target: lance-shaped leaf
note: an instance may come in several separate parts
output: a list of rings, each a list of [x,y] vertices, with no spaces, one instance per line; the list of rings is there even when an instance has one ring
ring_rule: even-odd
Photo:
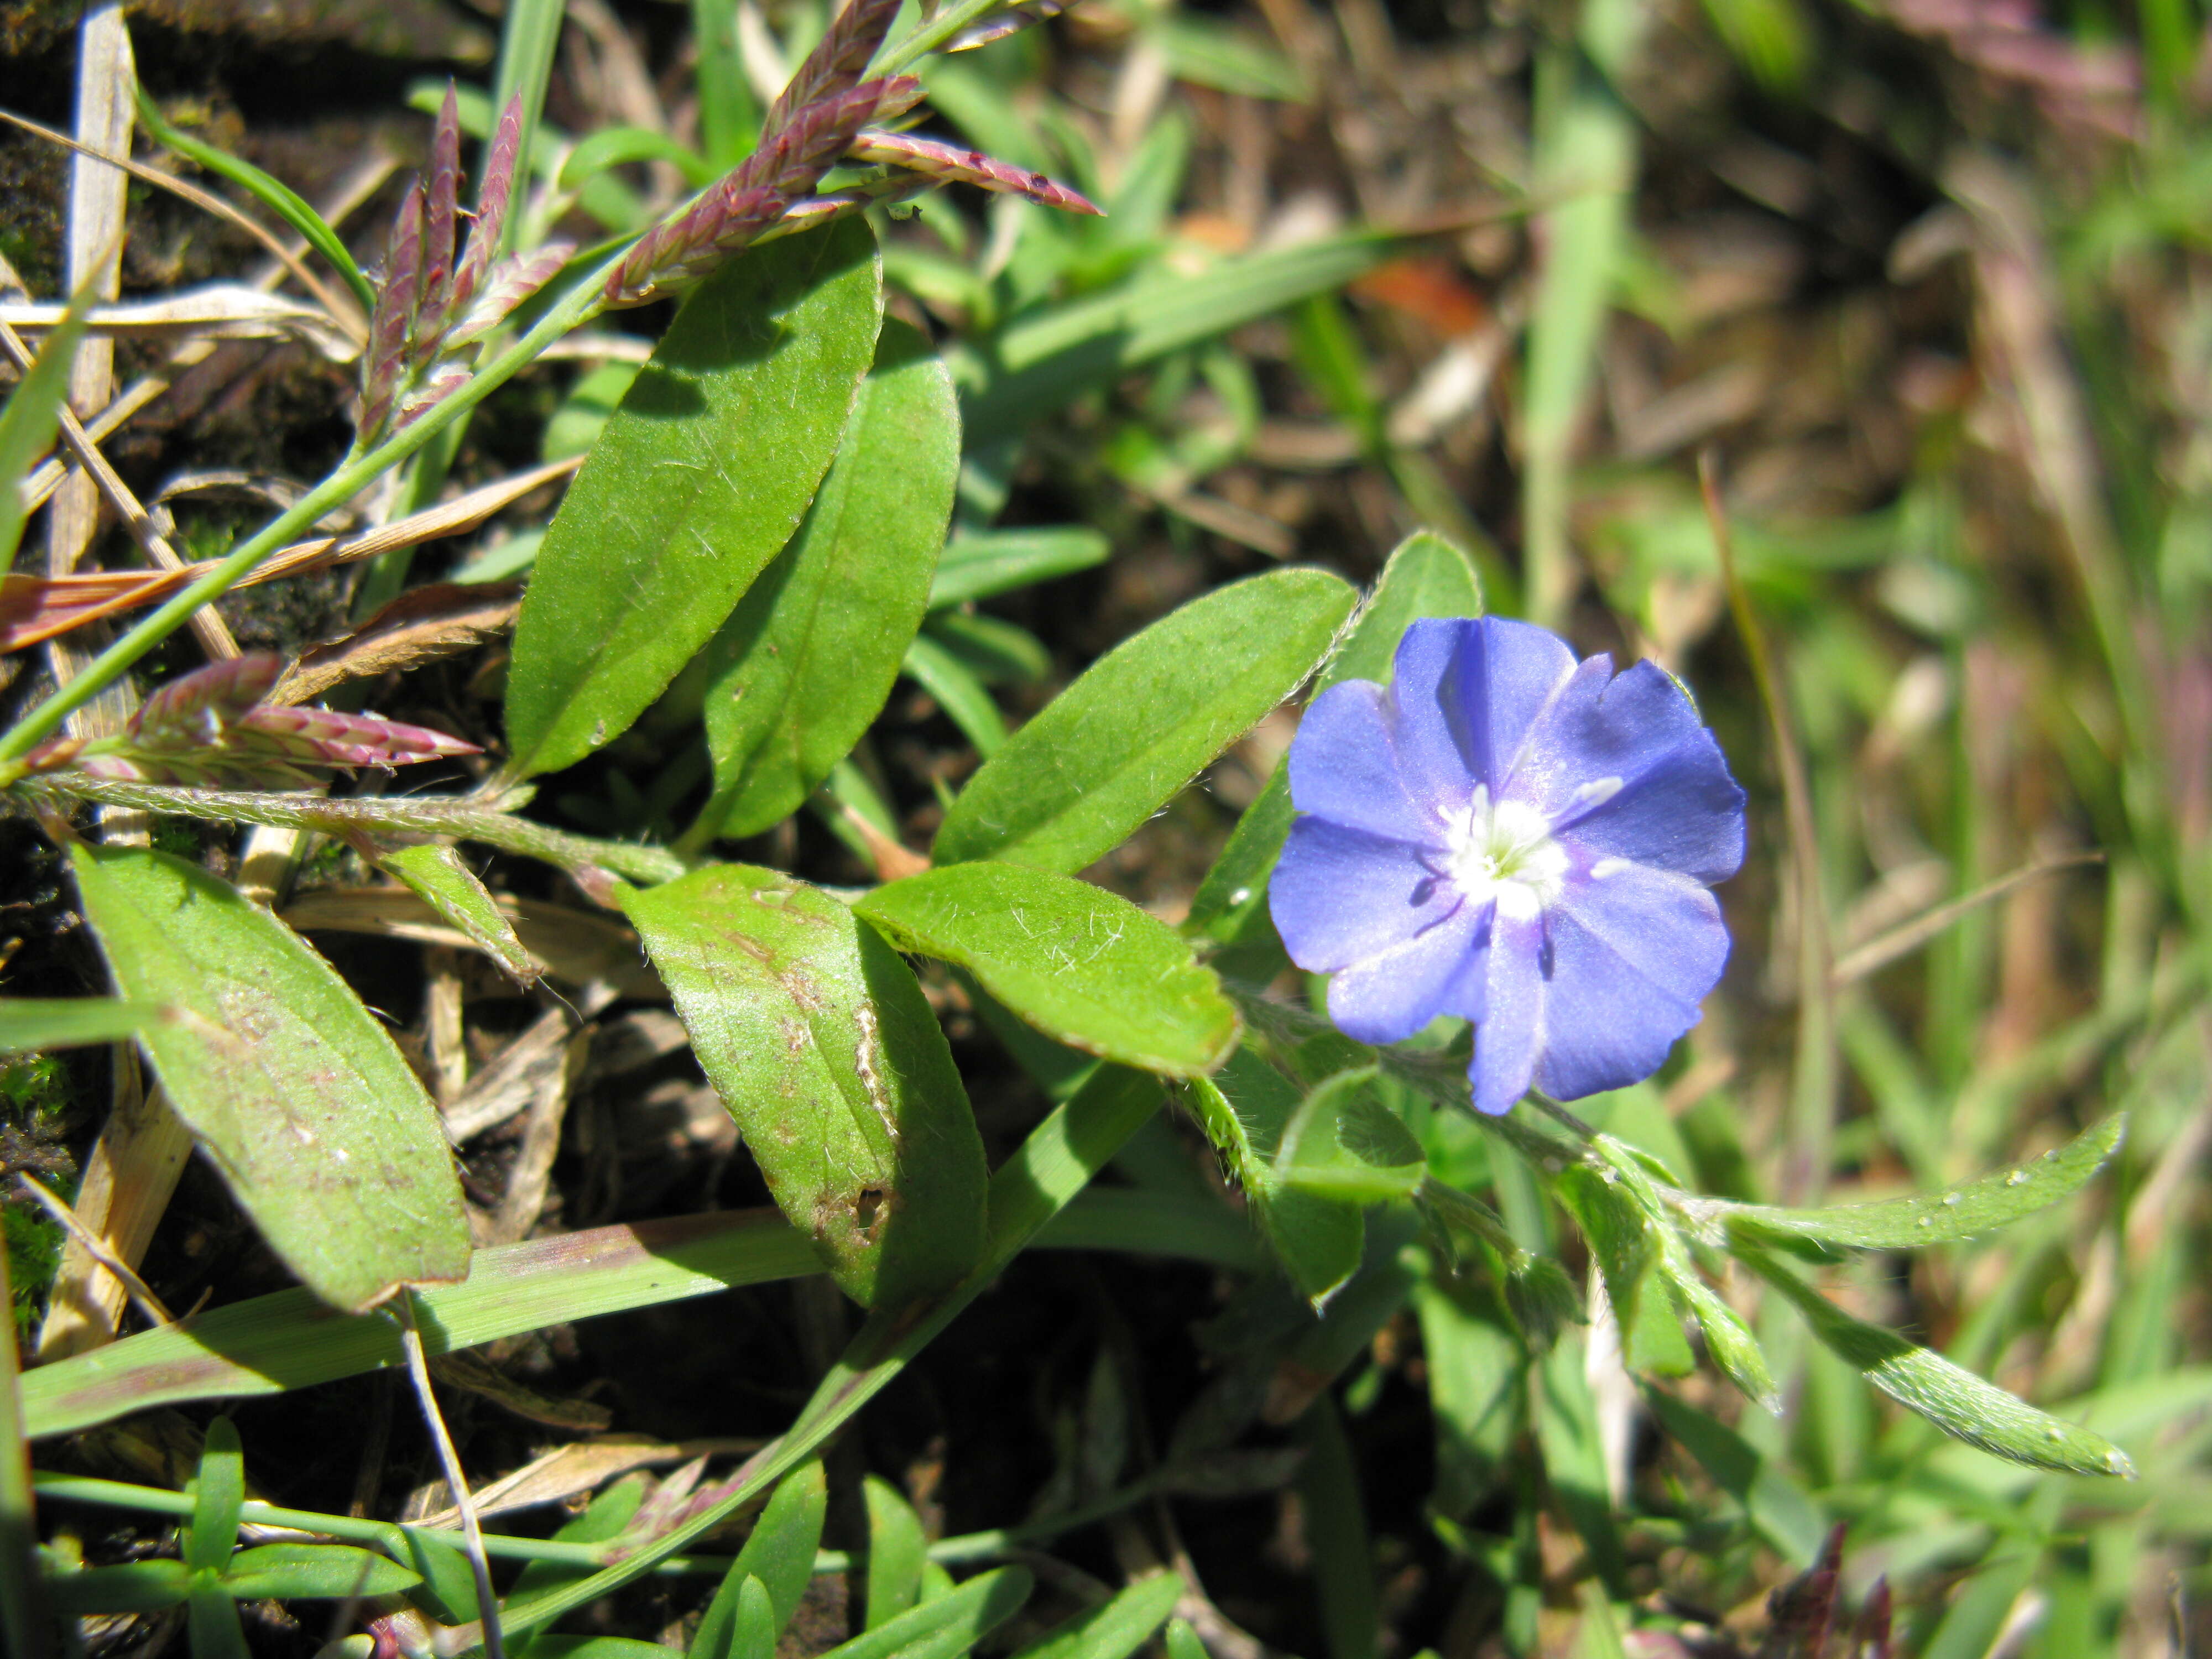
[[[1072,878],[1016,865],[981,864],[942,867],[879,886],[854,907],[903,950],[965,967],[1000,1001],[1055,1041],[1133,1066],[1174,1076],[1200,1075],[1220,1065],[1237,1040],[1238,1018],[1212,971],[1194,963],[1189,942],[1125,899]]]
[[[826,1513],[826,1480],[819,1461],[811,1461],[787,1474],[769,1497],[744,1547],[702,1620],[690,1651],[691,1659],[758,1659],[773,1650],[776,1633],[789,1621],[810,1584]]]
[[[1945,1432],[1994,1455],[2032,1467],[2075,1474],[2134,1477],[2136,1470],[2125,1454],[2099,1434],[2051,1416],[1898,1333],[1863,1322],[1844,1312],[1791,1272],[1753,1246],[1739,1243],[1734,1253],[1796,1305],[1819,1340],[1863,1373],[1878,1389]]]
[[[421,843],[379,854],[376,863],[423,899],[444,920],[459,929],[520,983],[526,987],[535,982],[543,970],[521,942],[512,923],[495,899],[452,847],[437,843]]]
[[[872,371],[861,384],[836,459],[798,532],[749,592],[710,647],[705,720],[716,792],[703,819],[732,837],[757,834],[798,809],[853,746],[883,706],[925,611],[957,481],[959,447],[957,403],[948,372],[919,333],[897,319],[886,319]]]
[[[982,1248],[987,1170],[973,1116],[945,1038],[909,969],[881,938],[829,896],[775,872],[726,865],[623,895],[623,906],[672,993],[701,1063],[738,1124],[780,1207],[811,1241],[842,1289],[865,1306],[891,1305],[949,1287],[974,1265]]]
[[[992,858],[1067,872],[1080,869],[1112,848],[1304,681],[1352,609],[1355,595],[1341,580],[1320,571],[1295,569],[1273,572],[1220,588],[1152,625],[1103,657],[1018,732],[973,778],[946,815],[934,848],[939,864]]]
[[[1685,1212],[1703,1225],[1717,1221],[1732,1235],[1755,1240],[1805,1239],[1825,1244],[1869,1249],[1906,1249],[1985,1234],[2060,1200],[2084,1186],[2118,1148],[2126,1127],[2124,1112],[2104,1119],[2063,1147],[1995,1174],[1934,1194],[1874,1203],[1818,1209],[1792,1209],[1693,1200],[1684,1203]]]
[[[724,622],[754,579],[788,540],[831,461],[879,331],[881,285],[872,232],[854,221],[815,234],[790,238],[725,269],[695,292],[610,421],[547,532],[517,624],[506,705],[514,769],[521,775],[568,766],[623,731]]]
[[[140,1034],[175,1109],[280,1259],[325,1301],[352,1311],[374,1304],[404,1285],[459,1279],[467,1272],[471,1241],[448,1147],[434,1105],[383,1028],[326,963],[288,928],[211,875],[174,857],[140,849],[76,846],[71,852],[83,909],[123,996],[168,1004],[178,1012]]]
[[[370,1550],[340,1545],[276,1544],[249,1548],[234,1554],[222,1577],[224,1592],[237,1600],[307,1598],[342,1600],[395,1594],[421,1583],[421,1576]]]

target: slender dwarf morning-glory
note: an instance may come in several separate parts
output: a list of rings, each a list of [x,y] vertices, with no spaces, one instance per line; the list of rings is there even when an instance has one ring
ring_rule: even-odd
[[[1271,913],[1291,957],[1304,969],[1329,975],[1329,1016],[1350,1036],[1376,1044],[1401,1040],[1446,1013],[1474,1022],[1474,1103],[1485,1113],[1503,1114],[1535,1086],[1561,1100],[1626,1085],[1651,1074],[1692,1024],[1725,964],[1729,939],[1710,886],[1735,873],[1743,859],[1745,797],[1686,691],[1650,660],[1616,675],[1607,655],[1577,661],[1565,641],[1533,624],[1491,618],[1414,622],[1397,649],[1391,686],[1349,680],[1326,691],[1306,712],[1289,754],[1295,820],[1271,886]]]

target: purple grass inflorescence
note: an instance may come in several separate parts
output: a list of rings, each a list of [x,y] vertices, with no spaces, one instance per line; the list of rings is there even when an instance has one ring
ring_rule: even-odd
[[[1308,709],[1289,754],[1290,787],[1297,817],[1272,884],[1271,912],[1291,957],[1306,970],[1329,974],[1328,1013],[1347,1036],[1376,1044],[1404,1040],[1443,1014],[1474,1021],[1474,1103],[1484,1113],[1504,1114],[1534,1087],[1566,1101],[1649,1077],[1698,1015],[1726,961],[1729,939],[1711,886],[1735,873],[1744,855],[1745,797],[1685,690],[1648,660],[1616,675],[1607,655],[1578,661],[1565,640],[1531,623],[1486,619],[1415,622],[1399,645],[1390,688],[1357,679],[1332,687]]]

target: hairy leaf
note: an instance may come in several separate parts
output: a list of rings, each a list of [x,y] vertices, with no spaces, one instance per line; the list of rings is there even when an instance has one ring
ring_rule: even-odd
[[[376,863],[424,900],[441,918],[465,934],[521,985],[532,985],[543,971],[520,939],[513,923],[454,848],[439,843],[421,843],[380,854]]]
[[[992,858],[1061,872],[1077,871],[1111,849],[1305,679],[1352,608],[1355,595],[1340,580],[1321,571],[1275,571],[1220,588],[1152,625],[1103,658],[1020,731],[973,778],[947,814],[935,844],[939,864]]]
[[[1074,878],[1014,865],[978,864],[936,869],[877,888],[855,907],[903,950],[966,967],[1000,1001],[1055,1041],[1170,1076],[1199,1075],[1221,1064],[1237,1038],[1239,1020],[1212,971],[1194,963],[1188,944],[1167,927],[1120,896]]]
[[[842,1288],[864,1305],[889,1305],[946,1288],[972,1267],[981,1249],[987,1170],[973,1116],[942,1031],[911,973],[894,951],[836,900],[778,872],[732,866],[710,867],[659,887],[625,892],[623,904],[672,993],[702,1066],[737,1121],[781,1208],[811,1240]]]
[[[705,817],[728,837],[753,836],[795,811],[860,737],[882,706],[927,607],[933,574],[951,514],[959,464],[958,416],[949,375],[925,339],[904,322],[885,321],[872,369],[860,385],[834,463],[798,532],[750,590],[708,650],[710,681],[704,714],[716,790]]]
[[[726,618],[755,578],[789,539],[832,459],[878,334],[882,299],[873,235],[862,222],[850,221],[760,248],[724,267],[695,291],[610,420],[549,529],[517,625],[506,708],[514,769],[523,775],[571,765],[626,729]]]
[[[161,853],[79,844],[71,853],[84,911],[123,995],[170,1004],[179,1015],[147,1028],[141,1036],[176,1110],[276,1253],[317,1294],[340,1309],[362,1310],[403,1285],[459,1279],[467,1273],[471,1242],[449,1149],[434,1105],[383,1028],[326,963],[289,929],[206,872]]]

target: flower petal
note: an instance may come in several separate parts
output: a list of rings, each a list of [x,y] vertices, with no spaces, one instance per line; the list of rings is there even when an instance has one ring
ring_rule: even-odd
[[[1311,972],[1334,972],[1402,946],[1450,915],[1462,902],[1458,890],[1425,864],[1420,849],[1313,816],[1296,820],[1270,883],[1269,904],[1278,932],[1293,962]]]
[[[1411,793],[1414,781],[1400,758],[1386,692],[1370,681],[1352,680],[1332,688],[1312,703],[1302,720],[1289,753],[1291,794],[1297,811],[1404,843],[1442,847],[1444,817]]]
[[[1328,987],[1328,1015],[1337,1028],[1359,1042],[1379,1044],[1398,1042],[1414,1035],[1441,1013],[1471,1017],[1480,1012],[1491,906],[1462,902],[1429,929],[1390,950],[1353,964],[1335,974]]]
[[[1434,786],[1449,780],[1458,788],[1452,807],[1463,805],[1474,781],[1497,788],[1504,769],[1520,749],[1537,716],[1573,672],[1576,659],[1565,641],[1547,630],[1523,623],[1486,617],[1477,620],[1424,619],[1413,623],[1401,640],[1395,661],[1392,693],[1399,710],[1400,753]]]
[[[1638,1081],[1659,1069],[1674,1043],[1700,1018],[1699,1002],[1717,981],[1728,956],[1729,939],[1716,900],[1691,878],[1635,865],[1620,865],[1605,877],[1571,876],[1562,898],[1547,915],[1550,959],[1542,1058],[1535,1074],[1541,1087],[1559,1099],[1571,1099]]]
[[[1673,678],[1647,659],[1613,677],[1610,657],[1601,655],[1584,659],[1532,729],[1499,794],[1534,805],[1559,827],[1575,821],[1612,798],[1703,730],[1696,708]]]
[[[1486,1008],[1476,1028],[1474,1052],[1469,1068],[1474,1107],[1491,1115],[1504,1115],[1529,1091],[1542,1048],[1548,997],[1542,971],[1543,921],[1533,913],[1510,914],[1502,909],[1494,921],[1487,963]]]
[[[1734,874],[1742,863],[1745,847],[1745,793],[1731,776],[1711,732],[1701,728],[1625,784],[1618,793],[1556,826],[1557,836],[1583,866],[1618,859],[1715,884]]]

